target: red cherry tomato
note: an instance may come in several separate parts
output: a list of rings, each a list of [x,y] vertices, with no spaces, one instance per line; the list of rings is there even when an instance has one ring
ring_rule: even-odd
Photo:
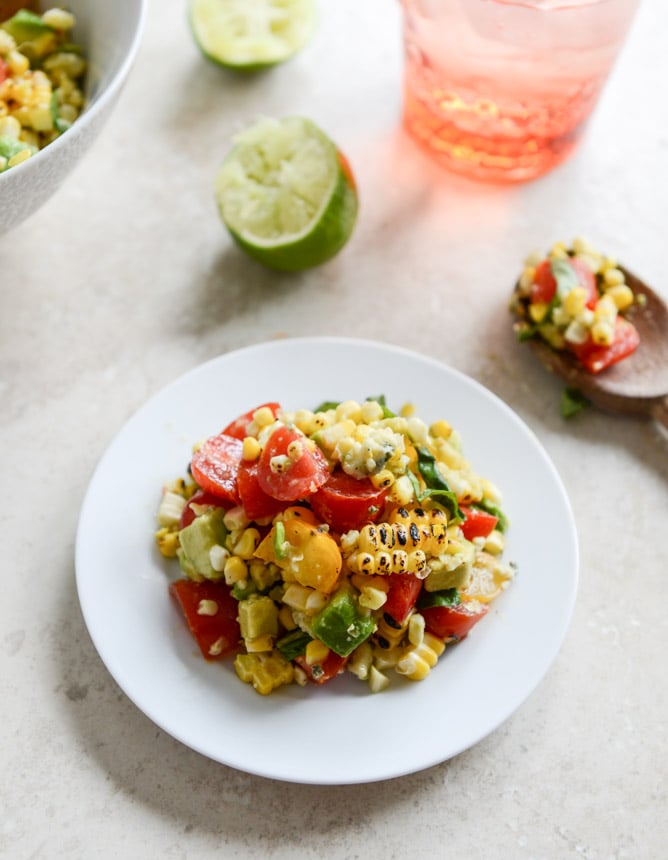
[[[217,436],[209,438],[193,455],[191,463],[191,471],[194,479],[200,487],[218,498],[222,504],[233,506],[238,504],[237,476],[242,456],[242,441],[222,433]]]
[[[8,75],[7,72],[8,67],[5,61],[0,57],[0,84],[4,82]]]
[[[237,485],[239,496],[247,516],[251,521],[273,516],[285,508],[290,503],[280,501],[270,496],[261,489],[257,476],[258,470],[258,461],[251,462],[242,460],[239,467]]]
[[[420,609],[420,613],[424,616],[426,630],[439,638],[444,639],[454,637],[460,640],[466,637],[472,628],[488,611],[487,605],[478,602],[470,603],[463,602],[454,606],[436,606]]]
[[[530,291],[530,303],[540,303],[549,304],[554,298],[557,286],[557,282],[552,272],[550,259],[544,259],[536,268]],[[579,285],[585,289],[587,294],[586,304],[590,309],[594,307],[598,298],[598,293],[595,276],[590,267],[580,258],[568,258],[566,262],[570,265],[577,277]]]
[[[413,608],[421,591],[422,583],[414,574],[391,574],[385,578],[389,585],[389,589],[386,601],[382,608],[383,613],[389,616],[400,625],[404,623],[410,612]]]
[[[597,346],[590,337],[584,344],[570,344],[571,350],[579,361],[588,372],[595,374],[611,366],[632,354],[638,348],[640,337],[634,325],[618,315],[615,322],[614,340],[610,346]]]
[[[481,510],[460,505],[460,509],[466,519],[460,525],[465,538],[470,541],[478,537],[486,538],[494,529],[498,522],[498,517]]]
[[[257,474],[259,486],[269,496],[282,501],[295,501],[312,495],[320,486],[326,482],[330,474],[327,460],[318,448],[311,449],[305,436],[297,431],[281,425],[273,432],[260,455]],[[276,467],[274,458],[284,459],[280,467]]]
[[[248,435],[248,425],[252,422],[254,413],[261,408],[269,408],[275,417],[280,408],[280,404],[273,402],[269,402],[250,410],[237,418],[228,425],[222,432],[227,435],[243,440]]]
[[[304,656],[295,657],[293,662],[299,666],[307,675],[310,681],[317,684],[323,684],[340,674],[349,658],[347,657],[342,657],[331,650],[328,655],[322,663],[310,665],[306,663]]]
[[[325,522],[335,531],[341,533],[354,529],[359,529],[366,523],[375,521],[381,510],[389,490],[376,488],[369,479],[357,479],[340,470],[331,473],[325,484],[309,499],[312,508],[321,521]]]
[[[179,524],[179,529],[183,529],[192,523],[197,515],[191,506],[222,507],[220,499],[213,495],[202,490],[197,490],[186,504],[182,512]]]
[[[183,612],[190,631],[194,637],[205,659],[210,660],[219,659],[237,650],[240,639],[240,628],[237,620],[238,610],[238,601],[231,595],[229,587],[223,582],[214,582],[210,581],[198,582],[187,579],[180,579],[170,584],[169,591]],[[201,603],[204,600],[213,602],[206,606],[207,613],[200,613]],[[207,614],[215,609],[215,614]]]

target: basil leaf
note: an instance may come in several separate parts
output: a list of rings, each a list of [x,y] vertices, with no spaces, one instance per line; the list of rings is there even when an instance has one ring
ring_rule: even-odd
[[[556,281],[557,285],[556,294],[559,298],[561,302],[570,291],[579,285],[577,274],[567,260],[560,259],[556,258],[551,260],[550,265],[551,272]]]
[[[461,599],[458,591],[455,587],[441,591],[431,592],[423,591],[420,596],[416,604],[419,609],[424,609],[432,607],[451,607],[461,604]]]
[[[320,412],[324,412],[335,409],[340,405],[340,401],[324,401],[313,410],[315,413]]]
[[[378,397],[370,396],[366,398],[366,401],[374,401],[378,403],[381,407],[383,411],[383,419],[396,417],[396,413],[392,412],[386,405],[386,400],[385,396],[381,394]]]
[[[508,519],[501,509],[484,499],[474,503],[470,507],[479,509],[496,517],[498,520],[496,527],[502,533],[507,530],[509,523]]]
[[[574,388],[568,387],[563,390],[561,397],[560,410],[563,418],[568,419],[576,415],[590,405],[590,401],[578,390]]]
[[[458,504],[456,494],[452,491],[439,471],[435,457],[426,449],[417,447],[418,463],[418,469],[428,489],[421,493],[416,492],[416,497],[420,503],[428,497],[448,510],[454,520],[460,521],[464,519]]]
[[[309,642],[312,641],[312,637],[308,634],[298,629],[283,637],[276,642],[276,648],[288,662],[304,653]]]

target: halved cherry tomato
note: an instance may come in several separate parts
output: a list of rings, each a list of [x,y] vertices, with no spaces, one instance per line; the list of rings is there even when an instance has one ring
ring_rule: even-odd
[[[269,402],[256,407],[240,416],[230,423],[222,432],[227,435],[243,440],[248,434],[248,425],[252,422],[254,413],[261,408],[269,408],[275,417],[280,408],[280,404],[273,402]]]
[[[640,337],[634,325],[618,315],[615,322],[614,340],[610,346],[597,346],[590,337],[584,344],[570,344],[571,350],[579,361],[588,372],[595,374],[613,365],[633,353],[639,345]]]
[[[189,629],[196,640],[203,656],[208,660],[217,660],[237,650],[240,640],[240,628],[237,620],[238,610],[238,601],[231,595],[229,587],[223,582],[196,582],[189,579],[180,579],[170,584],[169,591],[183,611]]]
[[[426,630],[436,636],[443,639],[454,637],[460,640],[466,637],[472,628],[488,611],[487,605],[476,602],[463,602],[453,606],[434,606],[421,609],[420,612],[424,618]]]
[[[273,516],[285,508],[290,503],[280,501],[270,496],[261,489],[257,476],[258,470],[258,462],[241,460],[237,478],[237,485],[239,496],[247,517],[251,520],[255,520]]]
[[[466,506],[460,505],[460,509],[465,518],[460,525],[465,538],[470,541],[478,537],[486,538],[494,529],[498,522],[498,517],[476,508],[470,508]]]
[[[386,577],[389,587],[386,601],[382,608],[383,613],[387,615],[400,625],[404,623],[414,606],[421,591],[422,583],[414,574],[408,573],[404,574],[391,574]]]
[[[544,259],[536,268],[530,292],[530,299],[532,303],[542,303],[549,304],[554,297],[558,285],[552,272],[550,259]],[[598,298],[598,293],[595,276],[592,270],[582,259],[569,257],[566,261],[574,271],[577,277],[579,285],[585,289],[587,294],[586,306],[590,308],[594,307]]]
[[[297,656],[293,662],[303,669],[311,682],[318,684],[323,684],[335,677],[342,671],[349,658],[340,656],[332,650],[321,664],[308,665],[304,656]]]
[[[179,524],[179,529],[183,529],[192,523],[197,515],[191,506],[222,507],[221,500],[217,497],[203,490],[197,490],[186,504],[182,512]]]
[[[359,529],[366,523],[375,521],[381,510],[389,490],[384,488],[376,488],[368,478],[357,479],[339,469],[331,474],[324,485],[308,500],[317,516],[335,531],[341,533],[354,529]]]
[[[239,501],[237,485],[237,477],[242,457],[243,446],[241,441],[226,434],[222,433],[206,440],[203,444],[194,454],[191,461],[191,470],[193,477],[200,487],[218,498],[223,504],[236,505]]]
[[[266,493],[276,499],[284,501],[294,501],[308,497],[327,481],[330,473],[327,460],[318,447],[311,449],[305,436],[297,431],[281,425],[270,436],[260,456],[257,474],[259,486]],[[276,468],[274,458],[284,459],[281,468]]]

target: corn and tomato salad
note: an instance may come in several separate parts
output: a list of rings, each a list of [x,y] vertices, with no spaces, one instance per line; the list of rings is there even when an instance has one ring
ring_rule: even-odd
[[[640,342],[637,330],[624,315],[633,306],[636,298],[617,262],[599,251],[583,238],[576,238],[569,247],[564,241],[554,244],[547,255],[535,251],[526,258],[510,307],[520,319],[514,326],[520,340],[539,337],[555,350],[567,350],[590,374],[598,373],[633,353]]]
[[[187,475],[164,485],[158,512],[157,545],[163,557],[178,559],[182,575],[168,585],[205,659],[214,661],[233,654],[237,676],[265,695],[286,684],[324,684],[346,671],[367,683],[373,693],[387,688],[394,673],[414,681],[426,678],[448,645],[463,640],[513,578],[513,566],[502,561],[507,523],[499,489],[475,472],[463,455],[458,433],[444,419],[428,425],[407,406],[398,414],[389,411],[382,397],[324,404],[313,410],[284,411],[278,402],[266,403],[235,419],[220,433],[195,446]]]
[[[64,9],[52,8],[40,15],[28,9],[20,9],[10,18],[0,23],[0,173],[25,161],[65,132],[78,117],[84,105],[82,85],[86,69],[86,61],[79,46],[71,42],[71,32],[76,23],[74,15]]]

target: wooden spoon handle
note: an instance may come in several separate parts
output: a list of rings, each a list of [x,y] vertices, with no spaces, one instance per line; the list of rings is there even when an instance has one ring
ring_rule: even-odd
[[[668,397],[665,397],[656,403],[652,411],[652,417],[666,429],[668,430]]]

